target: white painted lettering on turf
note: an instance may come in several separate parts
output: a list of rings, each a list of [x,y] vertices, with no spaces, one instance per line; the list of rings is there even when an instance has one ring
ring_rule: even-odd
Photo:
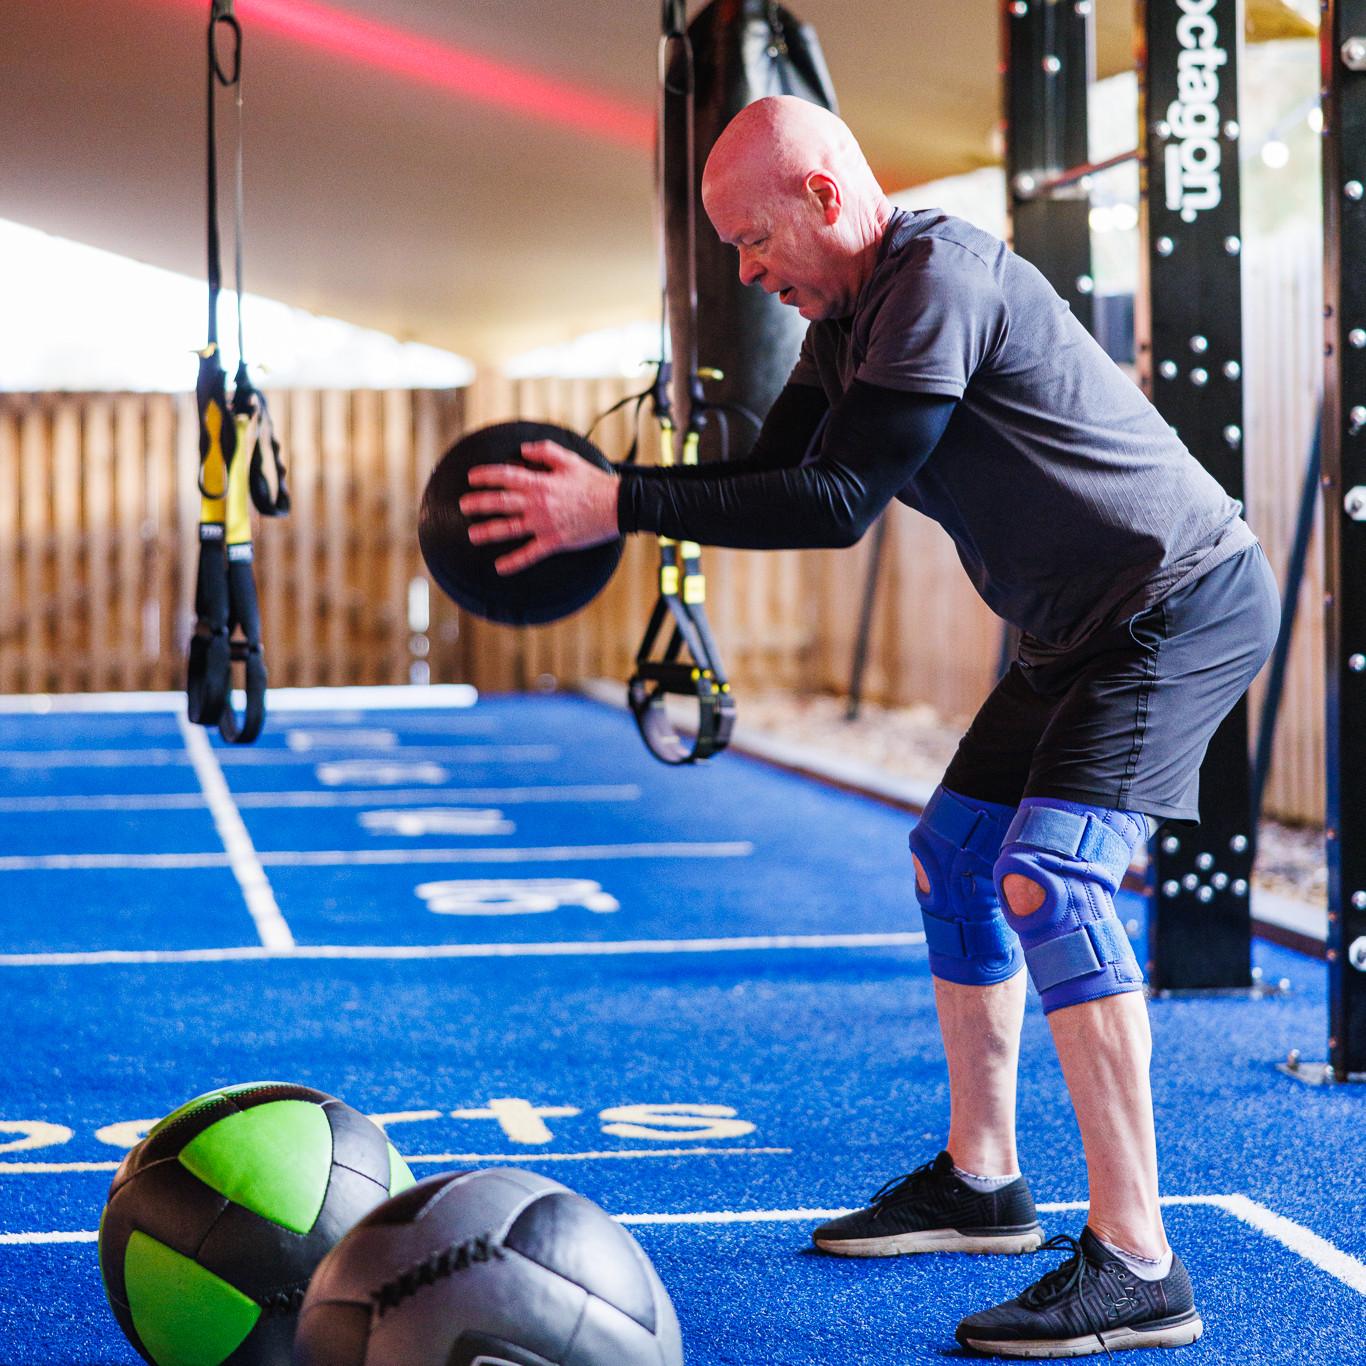
[[[604,892],[598,882],[587,879],[550,878],[546,879],[507,879],[453,880],[425,883],[415,888],[415,895],[425,900],[429,911],[445,915],[517,915],[550,912],[565,906],[579,906],[596,913],[611,913],[621,909],[617,899]]]
[[[372,834],[411,837],[439,834],[489,836],[515,833],[516,824],[504,818],[502,810],[454,807],[374,810],[360,813],[357,819],[362,828]]]
[[[520,1098],[490,1099],[486,1108],[453,1110],[451,1116],[458,1119],[493,1119],[497,1121],[506,1137],[514,1142],[532,1145],[544,1144],[552,1141],[553,1135],[543,1122],[543,1117],[571,1117],[582,1113],[576,1106],[534,1106],[530,1101]]]
[[[20,1134],[20,1138],[6,1142],[0,1143],[0,1152],[16,1152],[58,1145],[68,1142],[73,1136],[74,1131],[70,1127],[43,1121],[0,1121],[0,1133]]]
[[[451,777],[448,770],[435,762],[404,763],[376,760],[350,760],[317,764],[315,771],[316,778],[323,786],[338,786],[346,784],[371,784],[379,786],[398,786],[408,782],[434,786],[444,784]]]
[[[151,1128],[160,1121],[156,1119],[146,1119],[118,1122],[95,1130],[95,1136],[97,1140],[108,1145],[130,1149],[143,1139]]]
[[[356,748],[387,749],[397,747],[400,742],[397,733],[388,729],[335,728],[316,730],[291,729],[287,732],[286,743],[291,751],[304,752],[319,748]]]
[[[177,722],[215,824],[263,946],[269,949],[282,950],[294,947],[293,936],[277,905],[272,888],[239,812],[234,804],[225,779],[203,727],[191,724],[183,713],[177,713]]]
[[[730,1106],[701,1104],[635,1104],[608,1108],[600,1112],[599,1118],[607,1122],[602,1125],[603,1132],[617,1137],[628,1138],[676,1140],[683,1137],[694,1139],[729,1138],[742,1136],[754,1132],[756,1127],[753,1123],[735,1118],[737,1111]]]

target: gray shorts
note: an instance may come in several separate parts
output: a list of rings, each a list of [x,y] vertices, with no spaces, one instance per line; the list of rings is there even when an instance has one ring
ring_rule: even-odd
[[[1047,797],[1148,814],[1160,820],[1199,822],[1199,770],[1210,738],[1266,661],[1274,645],[1280,617],[1278,588],[1260,545],[1252,545],[1132,619],[1098,633],[1070,651],[1030,664],[1017,659],[977,713],[944,777],[943,786],[958,794],[1013,806],[1024,797]]]

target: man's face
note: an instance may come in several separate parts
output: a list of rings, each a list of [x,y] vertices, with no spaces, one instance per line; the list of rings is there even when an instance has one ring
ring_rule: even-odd
[[[853,308],[838,248],[838,238],[827,225],[814,196],[809,203],[797,198],[756,206],[747,205],[743,187],[727,183],[709,188],[705,201],[709,217],[722,240],[739,248],[739,276],[744,285],[756,284],[812,322],[848,315]]]

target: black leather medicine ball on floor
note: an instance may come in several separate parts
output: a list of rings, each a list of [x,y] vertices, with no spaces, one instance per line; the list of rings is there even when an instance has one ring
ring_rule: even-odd
[[[553,424],[521,421],[495,424],[466,435],[446,452],[430,477],[419,513],[419,544],[432,579],[460,606],[483,619],[510,625],[538,625],[558,620],[586,606],[608,583],[620,559],[624,542],[620,539],[587,549],[558,553],[512,576],[498,575],[494,561],[527,543],[525,538],[477,546],[470,543],[468,532],[471,521],[459,509],[459,499],[470,490],[468,471],[475,466],[493,464],[527,465],[521,454],[522,443],[551,440],[607,471],[612,467],[599,450],[583,436]]]
[[[301,1310],[293,1366],[601,1366],[683,1366],[681,1338],[671,1301],[647,1257],[629,1233],[592,1202],[551,1179],[520,1169],[493,1169],[435,1175],[373,1210],[320,1263]]]

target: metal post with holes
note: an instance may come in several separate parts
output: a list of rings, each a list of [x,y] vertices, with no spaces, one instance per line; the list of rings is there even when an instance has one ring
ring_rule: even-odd
[[[1089,331],[1093,316],[1088,184],[1080,182],[1039,195],[1042,181],[1088,161],[1087,91],[1094,75],[1094,24],[1092,0],[1006,0],[1003,10],[1005,70],[1006,156],[1014,250],[1038,268]]]
[[[1325,545],[1327,718],[1327,853],[1329,877],[1329,1064],[1335,1079],[1366,1078],[1366,269],[1366,0],[1328,0],[1321,22],[1321,62],[1324,103],[1323,158],[1325,269],[1325,381],[1322,440]]]
[[[1240,188],[1239,184],[1237,72],[1243,24],[1240,0],[1148,0],[1140,6],[1141,234],[1136,360],[1141,385],[1189,450],[1233,498],[1243,498]],[[1248,714],[1245,698],[1229,713],[1212,740],[1201,771],[1200,826],[1196,830],[1168,827],[1155,842],[1150,866],[1149,979],[1152,990],[1243,989],[1250,987],[1250,888],[1255,832],[1251,829]]]

